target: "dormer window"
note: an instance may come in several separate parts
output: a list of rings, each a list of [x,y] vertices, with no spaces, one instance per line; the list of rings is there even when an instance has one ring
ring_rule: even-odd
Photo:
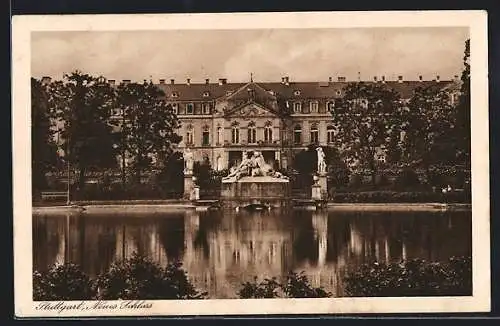
[[[301,93],[300,90],[295,90],[294,93],[295,96],[300,96]]]
[[[318,113],[318,102],[314,101],[310,103],[310,112],[313,113]]]
[[[203,110],[203,114],[210,114],[210,103],[203,103],[203,107],[202,105]]]
[[[210,95],[211,94],[207,91],[203,93],[203,97],[209,97]]]
[[[177,92],[172,92],[172,97],[176,97],[175,98],[179,97],[179,93]]]
[[[337,90],[336,94],[339,96],[342,94],[341,90]]]
[[[295,102],[294,105],[294,113],[301,113],[302,109],[301,104],[300,102]]]

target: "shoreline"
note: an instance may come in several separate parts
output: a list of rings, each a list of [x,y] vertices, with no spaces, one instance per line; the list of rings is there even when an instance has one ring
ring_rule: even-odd
[[[44,213],[76,213],[81,212],[90,213],[157,213],[181,211],[188,209],[195,209],[200,206],[186,200],[133,200],[129,201],[108,201],[76,202],[71,205],[47,206],[33,206],[31,211],[35,214]],[[470,211],[472,208],[470,203],[369,203],[338,203],[330,201],[326,203],[324,208],[317,210],[332,211],[361,212],[366,211],[377,212],[375,211],[400,212],[413,212],[417,211],[424,212],[451,211]],[[310,208],[295,207],[297,210]],[[313,207],[313,210],[317,208]]]

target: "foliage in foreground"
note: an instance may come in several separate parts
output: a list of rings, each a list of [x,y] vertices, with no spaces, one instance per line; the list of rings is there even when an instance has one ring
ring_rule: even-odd
[[[72,300],[114,300],[121,299],[125,300],[148,299],[203,299],[207,294],[199,292],[189,280],[180,262],[171,263],[164,268],[147,258],[134,254],[132,258],[114,263],[108,270],[92,281],[76,264],[67,264],[55,266],[43,273],[35,272],[33,288],[35,301]]]
[[[347,275],[345,279],[346,283],[346,296],[363,297],[414,296],[463,296],[472,295],[472,262],[470,257],[452,257],[446,263],[433,262],[429,262],[419,259],[410,260],[399,263],[382,264],[375,262],[371,264],[366,264],[362,266],[357,270]]]
[[[333,295],[320,287],[313,287],[305,274],[301,273],[290,272],[281,283],[275,277],[271,278],[267,278],[260,282],[258,282],[256,277],[253,282],[249,282],[243,283],[241,288],[238,293],[239,297],[244,299],[251,298],[313,298],[330,297]]]

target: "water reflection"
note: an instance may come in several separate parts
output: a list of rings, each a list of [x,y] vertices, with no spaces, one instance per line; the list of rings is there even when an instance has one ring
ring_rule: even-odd
[[[181,260],[191,279],[198,288],[208,291],[212,297],[223,298],[235,297],[241,283],[252,280],[256,276],[260,279],[273,276],[283,276],[290,270],[305,271],[314,286],[322,286],[337,296],[343,295],[342,277],[346,271],[366,262],[375,260],[388,262],[417,257],[429,260],[445,260],[454,255],[471,255],[471,212],[437,213],[353,213],[292,211],[286,214],[267,212],[258,213],[208,212],[199,213],[191,210],[168,213],[104,215],[75,214],[63,215],[35,215],[33,222],[34,254],[34,268],[41,270],[55,263],[73,262],[81,265],[88,274],[95,276],[107,269],[113,261],[131,257],[134,252],[148,256],[163,265],[170,261]]]

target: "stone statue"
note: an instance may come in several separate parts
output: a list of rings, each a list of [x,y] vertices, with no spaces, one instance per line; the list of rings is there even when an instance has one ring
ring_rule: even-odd
[[[183,153],[184,165],[184,174],[190,175],[193,171],[193,167],[194,163],[193,152],[189,149],[191,148],[186,148]]]
[[[317,172],[320,173],[326,173],[326,167],[327,169],[326,160],[326,156],[322,148],[321,147],[317,147],[316,149],[317,153]]]
[[[273,170],[271,166],[265,162],[264,158],[261,153],[257,151],[248,159],[248,153],[246,150],[243,154],[243,159],[239,166],[232,168],[228,176],[224,177],[223,180],[229,180],[233,179],[235,181],[245,176],[250,176],[254,177],[261,176],[270,176],[276,178],[288,179],[287,177],[278,172]]]

